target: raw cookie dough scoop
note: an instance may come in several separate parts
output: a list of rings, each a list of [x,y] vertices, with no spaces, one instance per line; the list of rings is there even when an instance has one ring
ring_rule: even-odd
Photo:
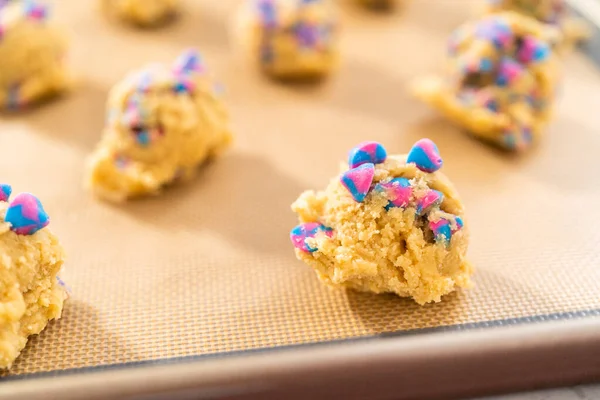
[[[89,159],[87,171],[87,185],[99,196],[107,200],[118,201],[160,192],[163,187],[176,181],[185,181],[195,176],[198,167],[206,161],[218,155],[231,144],[232,138],[228,125],[228,114],[220,98],[220,88],[208,75],[198,53],[193,50],[187,50],[171,65],[153,64],[131,74],[111,90],[107,105],[107,120],[101,141]]]
[[[168,21],[175,16],[179,5],[179,0],[100,0],[103,11],[108,15],[139,26],[146,27],[156,26]]]
[[[67,48],[66,40],[63,34],[49,19],[49,13],[47,7],[40,2],[29,0],[0,0],[0,108],[13,110],[23,108],[63,91],[70,85],[70,79],[64,64]]]
[[[413,89],[417,97],[436,108],[449,118],[477,137],[510,151],[521,151],[529,149],[542,135],[545,127],[551,118],[559,76],[558,72],[559,62],[551,47],[558,32],[532,19],[516,13],[506,12],[465,24],[453,33],[448,43],[448,72],[444,78],[432,77],[422,79],[415,82]]]
[[[240,47],[240,52],[253,62],[259,65],[264,72],[273,77],[291,80],[301,80],[321,78],[331,73],[337,65],[339,56],[338,41],[338,23],[333,3],[329,0],[246,0],[240,8],[234,21],[234,38]]]
[[[29,193],[21,193],[8,202],[12,190],[9,185],[0,184],[0,370],[9,368],[22,351],[31,335],[39,334],[51,319],[60,319],[64,302],[68,294],[58,275],[64,262],[64,251],[55,235],[47,229],[49,218],[38,199]]]
[[[471,265],[467,260],[468,232],[465,223],[463,206],[453,185],[440,171],[442,160],[435,144],[426,138],[416,143],[407,155],[387,156],[386,150],[376,142],[361,143],[350,152],[348,166],[344,165],[343,172],[332,180],[324,191],[305,191],[291,206],[298,215],[301,223],[291,231],[291,240],[298,258],[314,268],[320,280],[329,285],[379,293],[394,293],[403,297],[410,297],[420,304],[441,300],[441,296],[470,285]]]

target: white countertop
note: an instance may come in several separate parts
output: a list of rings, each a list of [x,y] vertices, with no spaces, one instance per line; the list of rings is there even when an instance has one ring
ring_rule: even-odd
[[[596,385],[592,385],[578,386],[567,388],[540,391],[525,393],[497,396],[475,399],[474,400],[600,400],[600,384]]]

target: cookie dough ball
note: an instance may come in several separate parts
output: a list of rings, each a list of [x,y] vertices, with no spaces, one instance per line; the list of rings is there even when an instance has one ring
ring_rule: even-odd
[[[589,29],[582,20],[572,17],[570,14],[565,0],[487,0],[487,8],[489,12],[514,11],[533,18],[543,23],[554,25],[562,32],[565,44],[569,45],[575,42],[583,40],[589,36]]]
[[[422,139],[413,146],[408,155],[393,155],[388,157],[384,148],[376,142],[362,143],[350,152],[348,165],[339,176],[334,177],[325,190],[304,192],[292,205],[292,210],[298,214],[301,224],[292,230],[291,237],[298,258],[314,268],[320,280],[329,285],[377,293],[394,293],[403,297],[411,297],[418,303],[439,302],[442,296],[460,287],[469,287],[472,268],[466,257],[469,238],[464,218],[464,208],[453,185],[439,170],[443,163],[437,148],[429,139]]]
[[[169,20],[176,14],[179,4],[179,0],[101,0],[104,11],[109,15],[140,26],[154,26],[159,25]]]
[[[67,297],[67,292],[57,275],[61,269],[64,259],[64,251],[55,235],[46,228],[49,222],[48,216],[37,198],[29,193],[23,193],[15,196],[11,202],[7,202],[11,192],[10,186],[1,183],[0,191],[0,369],[9,369],[26,344],[29,336],[39,334],[51,320],[60,318],[64,301]]]
[[[235,36],[241,47],[241,51],[260,66],[264,72],[276,78],[289,79],[313,79],[328,75],[337,65],[339,53],[338,46],[338,25],[332,2],[328,0],[247,0],[240,9],[235,22]]]
[[[220,98],[220,88],[209,76],[197,52],[188,49],[171,66],[155,64],[131,74],[111,90],[107,105],[107,120],[102,139],[88,162],[87,185],[100,197],[114,201],[122,201],[129,198],[158,193],[164,186],[177,181],[188,180],[194,176],[200,164],[219,154],[230,145],[232,138],[228,125],[228,114]]]
[[[20,109],[65,90],[69,83],[68,75],[63,61],[67,51],[66,40],[61,31],[49,21],[49,16],[46,6],[35,1],[7,0],[0,2],[0,108],[7,109]]]
[[[449,41],[448,72],[445,78],[427,78],[417,81],[414,88],[417,96],[478,137],[509,151],[522,151],[530,148],[542,135],[545,127],[551,118],[559,76],[558,71],[558,60],[551,47],[556,31],[530,18],[510,12],[490,16],[476,22],[466,24],[453,33]]]

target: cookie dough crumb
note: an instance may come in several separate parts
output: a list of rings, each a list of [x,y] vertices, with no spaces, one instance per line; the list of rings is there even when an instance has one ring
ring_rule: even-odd
[[[88,161],[87,184],[98,196],[110,201],[121,201],[140,196],[159,193],[164,186],[175,182],[188,180],[194,176],[199,166],[219,154],[230,145],[232,138],[228,125],[228,114],[220,98],[221,87],[210,78],[196,50],[187,50],[171,65],[153,64],[131,74],[111,90],[107,105],[107,119],[102,139]]]
[[[11,203],[6,203],[12,191],[9,185],[1,184],[0,189],[0,353],[0,369],[9,369],[26,344],[29,336],[39,334],[46,326],[50,320],[60,318],[64,301],[67,297],[67,293],[62,282],[58,276],[64,261],[64,252],[58,240],[46,227],[49,223],[49,219],[40,202],[36,197],[28,193],[22,193],[14,197]]]
[[[487,0],[487,11],[493,13],[505,11],[514,11],[535,19],[543,23],[553,25],[562,32],[563,37],[562,45],[569,47],[578,42],[584,40],[589,37],[590,33],[589,27],[583,20],[573,17],[569,12],[566,0]]]
[[[46,5],[33,0],[2,0],[0,6],[0,109],[16,110],[24,108],[65,90],[71,84],[64,62],[67,51],[67,45],[65,36],[49,19],[49,12]]]
[[[559,76],[559,61],[551,45],[559,35],[557,31],[528,17],[512,12],[506,12],[486,17],[478,21],[465,24],[453,33],[449,41],[448,56],[448,74],[443,78],[432,77],[418,80],[413,87],[416,96],[437,109],[476,136],[509,151],[523,151],[532,147],[542,136],[545,127],[551,118]]]
[[[362,143],[350,152],[347,169],[333,179],[324,191],[305,191],[292,205],[292,210],[298,214],[300,224],[291,231],[291,240],[298,258],[314,268],[320,280],[328,285],[376,293],[394,293],[403,297],[410,297],[420,304],[441,301],[441,297],[461,287],[469,287],[473,268],[466,258],[469,237],[462,203],[452,184],[439,170],[442,166],[442,160],[435,144],[426,138],[416,143],[408,154],[387,156],[387,152],[379,143],[369,142]]]
[[[172,19],[176,14],[179,4],[179,0],[101,0],[104,12],[108,15],[139,26],[146,27],[151,27],[160,25]]]
[[[234,27],[235,40],[241,46],[241,52],[254,62],[258,64],[265,73],[273,77],[289,80],[300,80],[321,78],[328,75],[337,67],[339,55],[338,42],[338,23],[334,5],[330,0],[247,0],[240,8],[236,16]]]

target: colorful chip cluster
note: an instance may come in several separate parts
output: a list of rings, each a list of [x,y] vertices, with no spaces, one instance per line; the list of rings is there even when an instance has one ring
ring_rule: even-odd
[[[436,215],[428,216],[432,211],[438,209],[442,205],[444,198],[443,193],[437,190],[429,189],[416,194],[409,179],[402,177],[396,177],[373,185],[375,173],[375,164],[383,164],[387,157],[387,152],[383,146],[376,142],[363,142],[350,151],[348,164],[351,168],[341,174],[340,179],[341,183],[356,202],[364,202],[369,192],[373,190],[386,196],[388,203],[384,206],[386,210],[396,207],[405,208],[413,208],[417,216],[426,216],[428,220],[428,225],[434,234],[435,240],[440,243],[449,244],[453,234],[463,227],[462,219],[458,216],[450,215],[445,215],[441,218]],[[436,144],[428,139],[420,139],[411,149],[407,157],[407,163],[413,164],[420,170],[427,173],[434,173],[442,167],[443,162]],[[322,232],[332,238],[332,229],[316,222],[298,225],[292,230],[291,237],[295,247],[304,251],[313,252],[318,249],[307,244],[306,239],[311,238]]]
[[[388,292],[411,297],[421,304],[431,301],[439,301],[440,297],[460,286],[468,286],[471,267],[465,258],[468,238],[463,219],[464,210],[455,190],[439,170],[444,165],[437,147],[429,138],[417,141],[406,156],[389,156],[383,146],[376,142],[363,142],[349,152],[348,169],[332,180],[326,190],[320,192],[308,191],[302,194],[291,207],[299,216],[300,224],[291,231],[290,237],[298,258],[312,266],[321,280],[328,284],[379,293]]]
[[[326,75],[337,65],[338,53],[338,32],[337,21],[331,0],[248,0],[239,12],[238,33],[240,43],[247,43],[245,50],[259,60],[261,67],[267,74],[279,78],[289,79],[318,78]]]
[[[506,12],[489,16],[475,22],[465,24],[452,34],[448,46],[450,71],[445,79],[425,79],[416,84],[416,93],[421,99],[439,109],[448,117],[466,128],[471,133],[506,150],[519,152],[529,149],[541,136],[551,117],[559,78],[557,57],[551,46],[556,31],[532,19],[513,12]]]
[[[395,207],[407,208],[411,207],[415,209],[417,215],[422,216],[426,215],[431,211],[441,206],[444,197],[442,192],[431,189],[416,195],[413,190],[410,180],[404,177],[396,177],[388,181],[384,181],[373,185],[373,181],[375,174],[375,165],[385,162],[387,153],[383,146],[375,142],[365,142],[360,144],[351,151],[348,164],[355,167],[343,173],[340,178],[342,184],[348,191],[354,200],[362,203],[371,189],[384,194],[388,200],[386,210]],[[415,164],[418,169],[427,173],[432,173],[442,168],[443,162],[436,144],[428,139],[421,139],[413,146],[408,154],[407,162]],[[432,230],[437,241],[448,244],[453,233],[462,228],[462,221],[460,217],[444,216],[444,223],[437,219],[430,220],[429,225]],[[451,230],[442,229],[446,226],[452,226]]]
[[[291,231],[290,236],[291,240],[295,247],[305,252],[315,252],[318,248],[311,245],[309,239],[314,239],[319,234],[323,234],[329,237],[333,237],[333,232],[331,228],[326,227],[320,223],[314,222],[309,222],[297,226]]]
[[[4,18],[0,18],[0,40],[2,40],[3,36],[19,19],[36,21],[37,22],[45,21],[48,16],[48,9],[46,5],[32,0],[2,0],[0,3],[0,10],[12,3],[16,9],[20,10],[20,12],[14,10],[5,10],[5,12],[10,12],[9,17]]]
[[[48,15],[48,9],[46,5],[29,0],[24,3],[24,12],[27,17],[38,21],[42,21],[46,19]]]
[[[147,109],[144,105],[145,96],[153,86],[153,76],[152,67],[148,70],[143,72],[139,78],[137,85],[138,91],[130,96],[127,101],[126,109],[123,115],[123,123],[129,126],[136,141],[141,147],[147,147],[164,136],[164,128],[159,124],[152,127],[145,126],[143,121],[148,120]],[[195,91],[195,74],[202,74],[204,70],[199,53],[192,49],[188,49],[181,54],[173,63],[172,72],[174,79],[172,79],[170,88],[174,93],[191,94]]]

